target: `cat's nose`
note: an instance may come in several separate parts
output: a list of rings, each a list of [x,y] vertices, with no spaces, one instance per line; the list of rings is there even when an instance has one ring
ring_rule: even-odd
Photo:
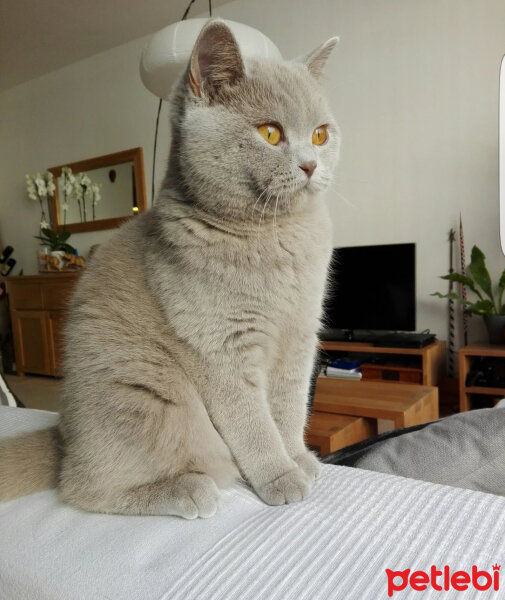
[[[306,161],[308,162],[304,162],[298,166],[306,173],[306,174],[309,179],[312,175],[318,164],[314,161]]]

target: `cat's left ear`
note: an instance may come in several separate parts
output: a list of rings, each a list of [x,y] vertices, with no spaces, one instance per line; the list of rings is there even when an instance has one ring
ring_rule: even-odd
[[[231,31],[224,22],[216,19],[206,24],[200,33],[193,50],[189,65],[188,78],[189,85],[195,96],[200,97],[204,95],[210,97],[224,84],[232,85],[244,76],[244,67],[240,52],[239,47]]]
[[[306,65],[310,73],[317,79],[319,79],[323,72],[326,63],[329,56],[340,39],[337,37],[332,37],[300,60]]]

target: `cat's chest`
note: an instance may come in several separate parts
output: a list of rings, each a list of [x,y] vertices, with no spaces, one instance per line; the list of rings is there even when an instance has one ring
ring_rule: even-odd
[[[308,294],[314,286],[319,287],[321,281],[325,276],[330,245],[327,231],[322,227],[303,225],[291,226],[288,225],[272,225],[271,231],[265,230],[262,234],[207,248],[205,252],[205,278],[209,287],[225,289],[235,297],[256,299],[271,307],[284,302],[287,296],[293,298]]]
[[[268,235],[231,239],[221,244],[199,245],[187,249],[164,275],[165,280],[162,304],[168,320],[183,339],[197,341],[207,349],[217,348],[231,336],[244,331],[255,331],[255,341],[277,337],[279,331],[296,323],[309,329],[317,329],[331,245],[328,228],[309,223],[293,227],[279,226]]]

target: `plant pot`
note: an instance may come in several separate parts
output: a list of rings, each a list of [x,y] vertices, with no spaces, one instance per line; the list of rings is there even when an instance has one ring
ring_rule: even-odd
[[[64,257],[65,253],[64,251],[52,251],[50,252],[51,256],[57,257],[59,262],[58,268],[61,270],[63,268],[64,264],[63,255]]]
[[[493,344],[505,345],[505,315],[484,315],[483,318],[488,332],[489,342]]]

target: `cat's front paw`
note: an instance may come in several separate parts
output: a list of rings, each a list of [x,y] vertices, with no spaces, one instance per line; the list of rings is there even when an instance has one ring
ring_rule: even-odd
[[[311,481],[313,481],[319,478],[321,474],[322,469],[321,464],[315,454],[308,450],[294,458],[295,461],[298,465],[307,475]]]
[[[280,505],[300,501],[306,499],[309,495],[312,483],[306,473],[300,467],[288,472],[271,482],[257,487],[256,492],[264,502],[270,505]]]

